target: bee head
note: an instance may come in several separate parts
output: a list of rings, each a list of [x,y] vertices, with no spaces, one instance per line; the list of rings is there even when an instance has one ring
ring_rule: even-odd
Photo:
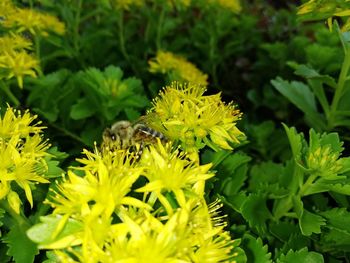
[[[132,136],[133,132],[132,124],[128,121],[118,121],[111,126],[110,131],[110,138],[113,140],[120,139],[124,139],[128,138]]]

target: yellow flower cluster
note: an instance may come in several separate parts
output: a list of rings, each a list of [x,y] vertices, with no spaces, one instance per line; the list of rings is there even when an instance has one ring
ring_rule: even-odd
[[[242,8],[239,0],[209,0],[209,3],[214,4],[221,7],[234,13],[238,13],[240,12]]]
[[[165,87],[158,97],[152,102],[153,106],[144,119],[153,128],[161,132],[171,140],[178,141],[187,152],[195,152],[207,145],[216,150],[219,148],[232,150],[232,146],[229,143],[239,144],[245,137],[243,133],[236,127],[236,123],[241,117],[240,111],[232,104],[226,104],[222,102],[220,93],[213,95],[203,95],[205,91],[205,87],[191,83],[182,85],[174,81],[170,86]]]
[[[4,78],[10,79],[16,77],[19,87],[23,88],[23,80],[24,76],[28,75],[36,78],[36,71],[38,70],[39,64],[38,60],[31,55],[26,52],[32,48],[32,42],[25,38],[21,36],[13,34],[8,34],[0,38],[0,80]]]
[[[334,179],[334,178],[339,172],[343,167],[342,163],[342,159],[339,159],[339,152],[333,152],[330,146],[320,146],[312,151],[308,152],[307,163],[307,169],[309,169],[310,173],[326,178]]]
[[[14,183],[24,190],[27,199],[31,206],[33,206],[33,201],[31,189],[32,185],[38,183],[47,183],[50,182],[43,177],[47,170],[46,164],[43,158],[47,155],[46,151],[49,146],[46,141],[43,141],[40,134],[43,127],[39,127],[40,122],[33,125],[32,124],[36,117],[30,115],[27,110],[22,116],[20,111],[16,111],[9,107],[2,118],[0,116],[0,200],[6,198],[10,207],[19,215],[20,211],[21,201],[18,194],[12,190]]]
[[[19,86],[21,89],[23,86],[23,80],[24,76],[36,77],[37,73],[39,70],[39,61],[27,51],[32,50],[32,41],[20,35],[22,32],[26,33],[30,33],[34,35],[38,34],[42,36],[47,36],[49,32],[54,32],[58,34],[64,34],[65,30],[65,25],[55,17],[50,15],[38,12],[34,10],[16,7],[10,0],[3,0],[0,4],[0,27],[7,29],[8,33],[0,37],[0,80],[5,78],[7,79],[16,78]]]
[[[39,248],[54,249],[61,262],[138,262],[142,263],[153,262],[228,262],[238,255],[233,251],[237,244],[224,229],[225,225],[218,211],[222,207],[220,203],[216,202],[208,206],[205,201],[203,187],[197,186],[214,175],[209,172],[211,165],[199,165],[189,160],[187,155],[169,145],[163,145],[159,143],[147,148],[139,161],[135,161],[133,155],[124,150],[110,152],[106,149],[96,150],[94,154],[85,150],[86,158],[79,160],[84,166],[75,169],[82,170],[85,176],[79,176],[73,171],[68,172],[68,178],[59,183],[47,201],[53,207],[56,218],[46,219],[59,221],[53,231],[52,236],[40,244]],[[29,231],[29,235],[36,230],[34,228]]]
[[[0,25],[5,28],[13,30],[18,33],[27,31],[34,35],[38,34],[44,36],[48,36],[48,32],[53,32],[61,35],[65,33],[65,25],[61,22],[55,17],[51,15],[39,12],[33,9],[21,8],[14,6],[10,0],[4,0],[0,14],[2,18],[0,21]]]
[[[190,6],[191,2],[191,0],[165,0],[167,1],[161,0],[162,1],[156,0],[151,1],[139,0],[110,0],[110,2],[109,2],[112,6],[118,10],[125,10],[129,11],[133,6],[137,7],[141,7],[145,5],[147,4],[145,3],[157,3],[157,2],[164,7],[166,6],[171,7],[173,8],[174,6],[179,7],[186,7]]]
[[[196,83],[196,84],[206,86],[208,85],[208,76],[202,72],[191,63],[182,57],[169,52],[162,51],[158,51],[155,58],[149,60],[149,72],[156,73],[167,74],[171,82],[172,81],[180,81]]]
[[[140,7],[144,5],[144,0],[111,0],[111,4],[117,9],[122,10],[129,10],[131,6],[136,6]]]
[[[338,1],[330,0],[311,0],[301,5],[298,9],[298,16],[310,16],[310,19],[327,19],[328,25],[330,29],[332,29],[333,17],[348,17],[342,27],[342,31],[350,31],[350,0],[342,0]]]

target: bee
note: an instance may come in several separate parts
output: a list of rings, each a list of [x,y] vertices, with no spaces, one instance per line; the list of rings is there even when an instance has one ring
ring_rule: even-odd
[[[149,127],[145,124],[139,122],[133,125],[131,122],[123,120],[124,121],[119,121],[113,124],[110,128],[106,128],[103,133],[103,139],[101,147],[109,147],[110,150],[116,150],[121,149],[130,150],[134,152],[137,160],[141,157],[143,150],[146,145],[152,144],[157,142],[157,138],[162,142],[166,142],[167,140],[165,136],[161,133]]]

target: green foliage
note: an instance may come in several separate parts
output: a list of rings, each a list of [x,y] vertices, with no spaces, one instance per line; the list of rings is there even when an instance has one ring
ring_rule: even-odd
[[[3,239],[9,248],[7,254],[13,258],[15,262],[24,263],[29,262],[33,262],[35,256],[38,252],[37,245],[31,240],[30,240],[26,234],[27,228],[28,230],[28,225],[19,224],[15,222],[11,227],[11,229]]]
[[[100,141],[102,129],[117,119],[126,119],[135,120],[140,116],[140,112],[149,104],[140,80],[134,77],[124,79],[122,70],[114,66],[109,66],[103,71],[94,68],[90,68],[86,70],[75,73],[63,69],[38,79],[32,80],[32,87],[29,95],[27,99],[27,104],[32,107],[34,111],[42,115],[48,122],[48,126],[53,128],[54,132],[67,136],[76,142],[86,145],[92,146],[94,141]],[[57,99],[49,103],[47,97],[53,97]]]
[[[320,263],[324,262],[322,255],[314,252],[309,252],[308,253],[307,248],[305,248],[298,251],[289,251],[286,255],[282,255],[276,262],[281,263],[304,262],[307,263]]]
[[[243,241],[243,245],[246,250],[248,262],[267,263],[268,263],[272,262],[270,258],[271,258],[271,253],[268,253],[268,249],[266,244],[265,246],[260,238],[255,238],[255,237],[248,234],[247,233],[244,237]]]
[[[213,163],[212,170],[216,174],[206,185],[206,199],[211,200],[222,199],[229,229],[237,245],[234,252],[239,253],[238,262],[341,262],[350,257],[350,159],[349,155],[350,101],[349,71],[350,67],[349,2],[344,0],[303,1],[303,5],[296,7],[294,1],[242,1],[243,11],[238,14],[211,1],[193,1],[189,7],[178,1],[168,1],[175,5],[169,5],[162,1],[145,1],[144,6],[131,5],[125,9],[116,7],[116,1],[49,1],[14,1],[18,7],[29,8],[54,15],[65,24],[65,34],[35,34],[29,30],[9,29],[2,24],[6,19],[0,2],[0,37],[18,32],[33,44],[27,51],[41,62],[35,78],[25,73],[23,89],[18,86],[16,78],[2,74],[0,82],[0,113],[4,112],[8,104],[20,109],[28,109],[43,121],[45,137],[53,147],[49,148],[43,162],[37,164],[36,169],[47,171],[44,176],[51,184],[31,184],[34,206],[30,207],[26,201],[26,193],[19,187],[13,188],[23,202],[23,210],[18,216],[6,204],[6,199],[0,199],[0,262],[59,262],[56,254],[44,250],[40,253],[33,240],[43,248],[47,245],[71,238],[81,227],[77,222],[51,216],[49,206],[43,203],[54,181],[59,179],[85,148],[93,149],[95,141],[99,145],[103,130],[118,120],[137,121],[152,106],[152,100],[167,83],[170,73],[154,75],[149,70],[149,61],[161,50],[180,55],[209,76],[208,93],[213,94],[220,90],[226,102],[232,100],[241,107],[243,118],[239,123],[248,140],[245,145],[241,145],[233,152],[204,148],[200,155],[200,163]],[[4,53],[0,44],[0,68],[4,63]],[[315,24],[310,21],[327,20],[328,28],[321,22]],[[0,186],[6,180],[0,177]],[[49,234],[56,231],[54,239]]]

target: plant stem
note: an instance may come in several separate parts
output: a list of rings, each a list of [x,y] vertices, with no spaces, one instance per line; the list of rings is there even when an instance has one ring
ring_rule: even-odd
[[[157,50],[160,50],[162,45],[161,44],[162,37],[163,33],[163,26],[165,14],[165,9],[162,5],[161,10],[159,17],[157,28],[156,45]]]
[[[41,41],[40,36],[37,34],[34,35],[35,49],[35,55],[38,61],[39,65],[39,68],[38,66],[37,71],[39,76],[43,76],[43,73],[41,67],[42,69],[41,56],[41,50],[40,52]]]
[[[216,31],[214,27],[215,23],[215,20],[209,28],[210,32],[209,41],[209,59],[212,65],[211,68],[211,74],[213,79],[213,83],[216,87],[218,85],[217,72],[217,64],[215,61],[215,55],[217,52],[217,47],[218,41]]]
[[[4,92],[8,97],[14,105],[14,106],[18,107],[20,104],[19,100],[16,98],[9,88],[8,85],[6,85],[1,79],[0,82],[0,89],[4,91]]]
[[[49,123],[49,126],[54,127],[52,128],[56,129],[69,137],[71,137],[73,139],[86,146],[87,145],[80,137],[66,129],[59,126],[53,123]]]
[[[1,200],[0,203],[0,207],[4,209],[19,225],[28,227],[31,225],[29,221],[24,215],[18,214],[11,208],[6,200]]]
[[[129,56],[126,51],[124,35],[124,13],[122,9],[119,14],[118,21],[119,32],[118,32],[120,47],[121,52],[127,61],[130,62]]]
[[[75,17],[73,34],[74,36],[73,42],[74,48],[77,54],[79,54],[80,47],[79,42],[79,29],[81,17],[81,12],[82,4],[83,0],[79,0],[78,3]]]
[[[329,129],[332,129],[338,106],[339,102],[341,98],[344,93],[345,85],[350,67],[350,50],[348,50],[345,53],[344,59],[341,70],[338,80],[337,86],[331,105],[330,116],[328,120],[328,125]]]
[[[300,198],[304,196],[306,192],[313,183],[318,176],[315,172],[314,174],[310,175],[306,181],[300,189],[298,193],[298,195]]]
[[[138,70],[137,69],[133,64],[129,55],[127,52],[125,45],[124,30],[124,14],[123,10],[120,10],[118,20],[118,24],[119,32],[118,32],[120,48],[122,54],[126,60],[129,64],[131,68],[134,72],[136,76],[138,76],[140,75]]]

